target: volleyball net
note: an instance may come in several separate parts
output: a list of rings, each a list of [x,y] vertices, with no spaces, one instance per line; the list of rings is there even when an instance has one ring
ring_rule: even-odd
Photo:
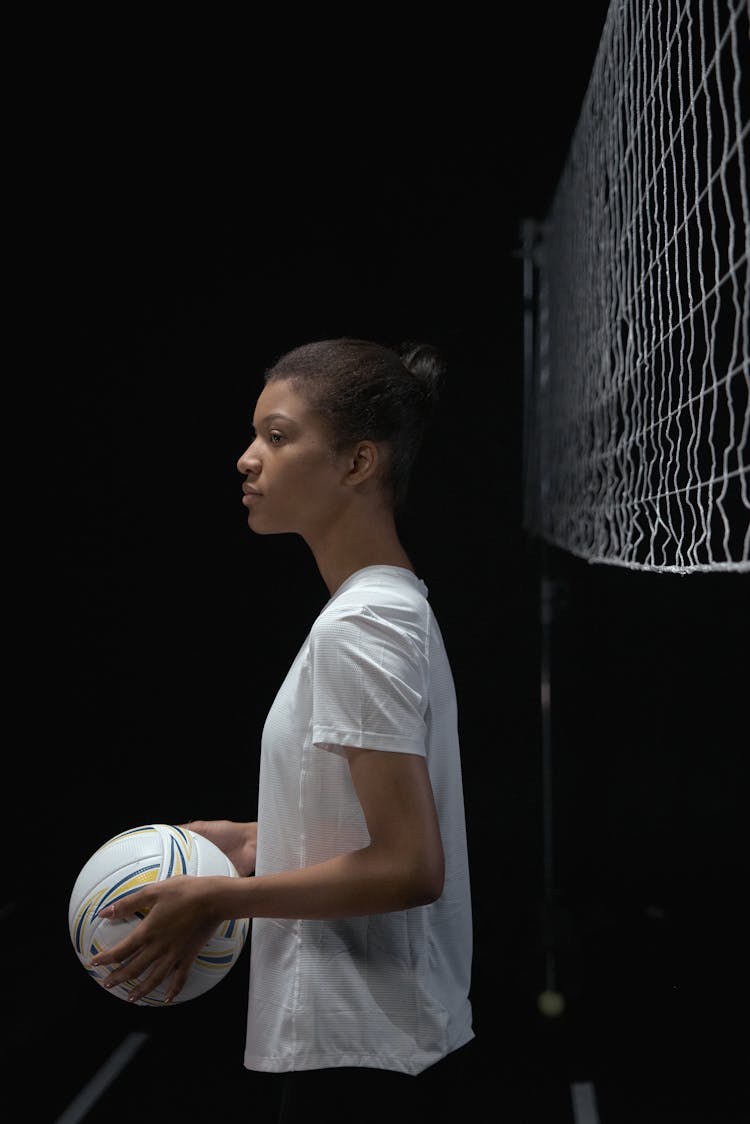
[[[748,188],[750,0],[612,0],[570,148],[547,216],[523,223],[525,321],[524,450],[524,523],[526,531],[589,561],[655,571],[750,571],[750,495],[748,437],[750,426],[750,208]]]

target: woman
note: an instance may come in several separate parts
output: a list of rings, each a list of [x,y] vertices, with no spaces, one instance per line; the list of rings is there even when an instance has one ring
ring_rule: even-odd
[[[311,1112],[310,1085],[319,1088],[330,1120],[332,1105],[323,1078],[354,1072],[372,1107],[384,1088],[391,1117],[394,1076],[401,1096],[404,1075],[427,1075],[473,1038],[470,985],[472,922],[455,694],[449,662],[423,585],[400,541],[396,523],[442,370],[438,354],[425,344],[394,350],[367,341],[340,339],[312,343],[285,354],[269,370],[255,409],[253,441],[238,462],[249,527],[258,534],[297,533],[308,543],[330,594],[276,697],[263,730],[257,825],[213,820],[189,825],[227,852],[244,878],[173,878],[119,901],[102,914],[119,919],[146,908],[148,915],[134,934],[92,962],[116,966],[107,984],[139,977],[133,1001],[169,977],[169,999],[178,995],[201,943],[221,919],[253,917],[246,1065],[254,1070],[295,1075],[288,1083],[285,1119],[292,1119],[294,1098],[301,1095],[305,1114]]]

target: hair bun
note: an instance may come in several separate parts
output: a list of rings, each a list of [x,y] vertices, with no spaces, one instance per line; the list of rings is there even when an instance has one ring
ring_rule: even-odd
[[[446,364],[439,350],[435,346],[428,344],[408,341],[401,344],[395,349],[405,367],[419,380],[423,387],[426,399],[432,402],[437,398],[438,390],[446,369]]]

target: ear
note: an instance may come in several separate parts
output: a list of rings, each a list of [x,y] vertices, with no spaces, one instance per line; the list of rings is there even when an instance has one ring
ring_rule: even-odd
[[[375,475],[380,463],[380,455],[377,443],[370,441],[361,441],[352,449],[348,463],[348,468],[345,482],[350,485],[360,485]]]

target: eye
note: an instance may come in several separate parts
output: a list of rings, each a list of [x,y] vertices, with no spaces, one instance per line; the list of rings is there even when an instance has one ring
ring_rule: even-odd
[[[283,434],[277,431],[269,431],[269,440],[272,445],[276,445],[280,444],[283,439]]]

